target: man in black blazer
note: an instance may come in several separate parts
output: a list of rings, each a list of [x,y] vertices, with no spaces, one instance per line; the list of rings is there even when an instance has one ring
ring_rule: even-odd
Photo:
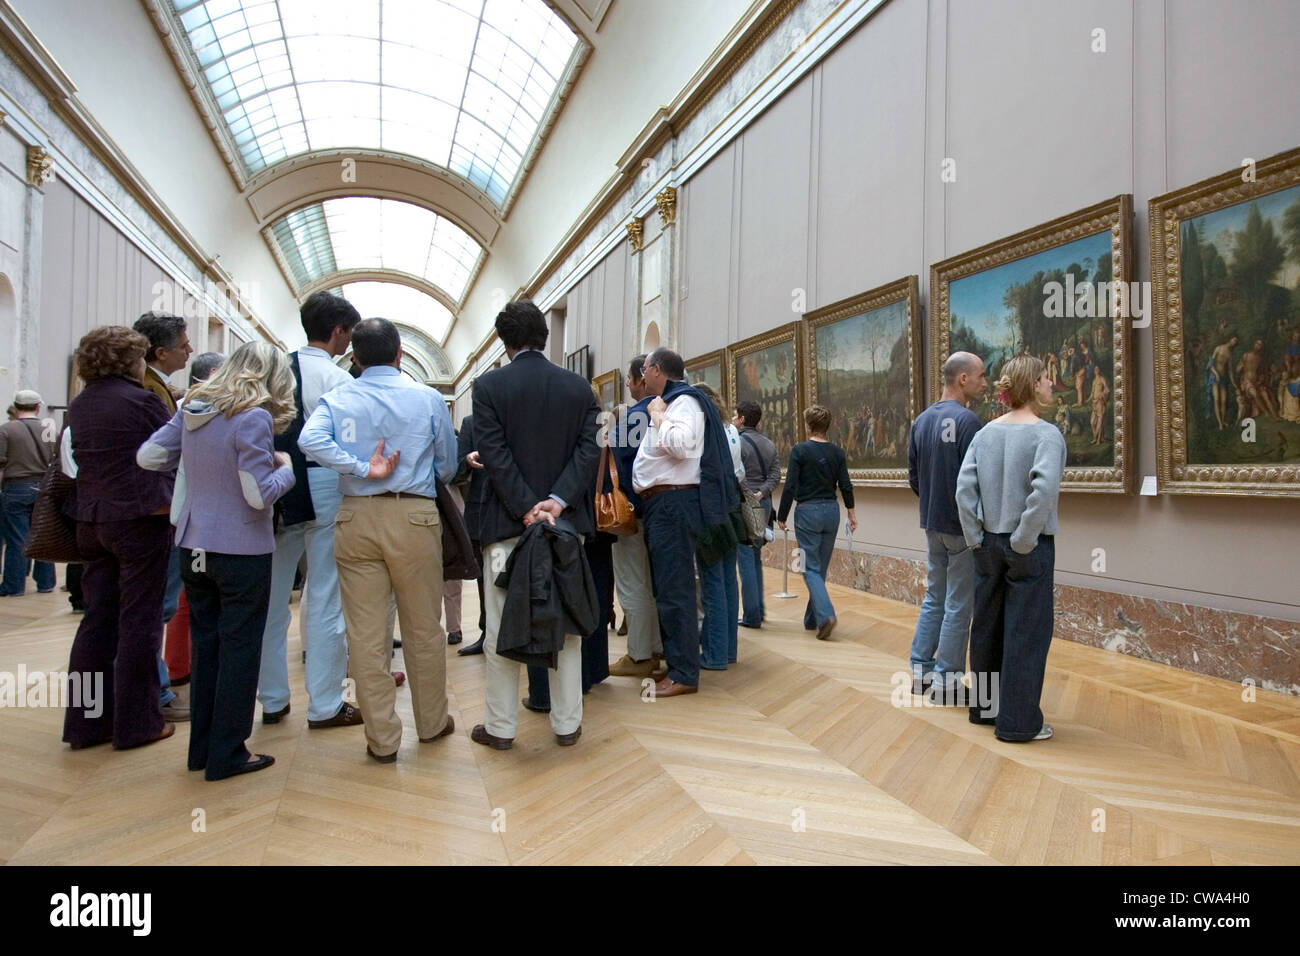
[[[488,483],[483,466],[478,459],[474,438],[473,417],[472,413],[463,419],[458,437],[458,469],[453,480],[458,484],[469,483],[464,493],[465,506],[464,517],[475,555],[480,567],[478,582],[480,612],[478,624],[480,635],[478,640],[457,651],[462,656],[481,654],[485,643],[486,621],[482,551],[482,540],[479,528],[479,512],[488,488]]]
[[[591,495],[599,454],[596,440],[598,407],[588,381],[551,363],[543,354],[548,334],[544,317],[532,302],[511,302],[496,318],[496,331],[505,346],[509,363],[476,379],[473,391],[473,441],[490,486],[478,511],[479,536],[484,548],[484,584],[486,615],[486,722],[472,729],[473,741],[502,750],[510,748],[516,731],[519,696],[519,664],[496,654],[496,643],[506,591],[495,582],[526,526],[565,517],[580,535],[595,533],[594,505]],[[582,729],[581,635],[569,635],[550,680],[552,727],[561,746],[575,743]]]

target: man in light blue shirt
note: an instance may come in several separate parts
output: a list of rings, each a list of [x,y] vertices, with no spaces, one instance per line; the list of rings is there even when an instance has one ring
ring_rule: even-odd
[[[445,633],[440,622],[443,586],[441,528],[436,502],[436,476],[452,477],[456,466],[456,440],[447,407],[440,392],[402,377],[400,335],[387,319],[373,318],[357,323],[352,332],[353,359],[364,369],[360,377],[325,394],[303,428],[298,444],[305,456],[339,473],[342,501],[335,520],[335,553],[347,633],[351,676],[355,681],[370,756],[382,763],[395,762],[403,728],[395,712],[396,689],[389,671],[390,647],[386,624],[390,596],[395,594],[418,734],[422,742],[431,742],[452,732],[454,724],[447,712],[445,669]]]

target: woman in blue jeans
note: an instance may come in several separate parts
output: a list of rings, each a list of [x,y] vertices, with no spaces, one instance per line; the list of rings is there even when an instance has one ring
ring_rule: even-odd
[[[697,555],[696,562],[700,585],[700,601],[703,612],[700,667],[707,670],[726,670],[728,665],[738,662],[738,622],[740,611],[740,598],[737,571],[737,546],[712,565],[707,564]],[[707,384],[700,382],[693,386],[710,399],[724,424],[731,456],[731,465],[738,484],[744,479],[745,471],[741,455],[739,433],[723,410],[720,395]]]
[[[813,405],[805,411],[805,423],[811,438],[794,446],[788,460],[786,481],[777,515],[777,527],[782,530],[792,505],[797,503],[794,525],[805,580],[810,594],[803,625],[809,630],[817,629],[817,639],[828,639],[836,624],[835,612],[826,588],[825,579],[833,551],[839,524],[839,506],[835,498],[836,487],[840,490],[848,515],[850,531],[857,531],[853,490],[843,450],[826,438],[831,422],[831,413],[825,406]]]

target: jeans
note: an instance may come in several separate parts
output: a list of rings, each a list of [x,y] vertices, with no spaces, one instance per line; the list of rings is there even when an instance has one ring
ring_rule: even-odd
[[[970,708],[971,723],[995,723],[995,736],[1008,741],[1030,741],[1043,727],[1043,715],[1039,705],[1053,626],[1054,537],[1041,534],[1033,551],[1024,556],[1011,550],[1009,534],[986,533],[982,546],[973,550],[975,573],[974,613],[970,644],[970,660],[975,689],[983,698]]]
[[[737,662],[739,596],[736,570],[738,549],[733,549],[723,558],[711,566],[697,560],[701,584],[704,619],[701,629],[701,644],[700,667],[711,670],[725,670],[728,664]]]
[[[288,526],[277,533],[271,571],[269,605],[262,645],[258,697],[265,713],[281,711],[290,701],[287,655],[287,636],[291,618],[289,606],[296,567],[305,552],[307,559],[307,575],[300,606],[309,720],[326,720],[335,716],[343,706],[343,682],[347,675],[347,631],[344,621],[334,548],[335,520],[342,499],[338,487],[338,473],[319,466],[307,471],[316,520]]]
[[[154,515],[123,521],[77,523],[77,547],[83,559],[83,587],[86,609],[72,644],[68,672],[104,674],[104,710],[94,719],[80,709],[68,709],[65,714],[63,741],[81,746],[110,740],[118,747],[133,747],[155,738],[163,729],[156,662],[162,638],[161,613],[172,531],[166,515]]]
[[[0,502],[4,515],[4,544],[3,579],[0,585],[0,595],[20,595],[25,592],[26,578],[30,572],[35,579],[39,591],[48,592],[56,586],[55,569],[52,563],[40,561],[34,563],[23,556],[22,549],[29,535],[32,512],[39,487],[39,481],[16,480],[5,484],[0,492]]]
[[[972,552],[962,535],[927,530],[928,556],[927,587],[914,634],[910,655],[914,678],[919,680],[931,672],[937,681],[953,681],[965,673],[966,651],[971,621],[974,580]]]
[[[164,626],[174,617],[179,607],[180,593],[183,585],[180,566],[180,548],[172,547],[170,553],[167,578],[162,609],[162,619]],[[174,701],[177,695],[172,691],[169,671],[162,648],[161,643],[158,658],[158,665],[161,693],[161,706],[166,707]]]
[[[736,557],[739,568],[743,613],[741,620],[747,626],[756,627],[760,626],[765,615],[761,550],[762,545],[739,544],[737,548]],[[767,497],[761,501],[766,519],[770,519],[772,508],[771,498]]]
[[[206,780],[222,779],[242,767],[251,756],[244,743],[252,731],[259,659],[270,590],[271,555],[233,555],[182,549],[184,583],[191,610],[192,670],[190,739],[187,764],[190,770],[204,769]]]
[[[802,553],[804,569],[803,576],[809,591],[809,598],[804,617],[804,626],[809,629],[818,628],[836,615],[825,584],[825,578],[833,552],[839,523],[840,511],[838,501],[832,498],[798,502],[795,510],[794,523],[797,543]]]
[[[695,556],[697,535],[703,524],[698,488],[664,491],[643,504],[646,547],[650,557],[652,580],[669,680],[689,686],[698,686],[700,638],[695,586]]]

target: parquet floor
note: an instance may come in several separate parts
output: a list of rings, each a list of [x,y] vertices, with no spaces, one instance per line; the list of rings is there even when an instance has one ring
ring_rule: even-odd
[[[646,703],[634,678],[611,678],[586,697],[583,738],[575,748],[556,748],[546,717],[522,711],[515,749],[503,753],[473,745],[467,732],[483,715],[483,662],[448,652],[448,683],[457,733],[433,745],[417,743],[406,689],[397,696],[407,729],[397,764],[382,767],[367,759],[361,728],[307,731],[296,624],[289,640],[294,712],[280,726],[256,726],[250,746],[278,758],[271,770],[210,785],[185,771],[185,726],[170,740],[141,750],[72,752],[60,742],[61,710],[0,707],[0,861],[27,864],[110,863],[347,864],[436,863],[971,864],[1300,863],[1300,701],[1262,691],[1250,702],[1236,685],[1062,641],[1053,643],[1043,701],[1056,738],[1029,745],[1002,744],[958,710],[926,707],[908,694],[899,707],[893,675],[905,670],[916,608],[832,586],[841,621],[832,642],[816,642],[799,624],[804,600],[768,598],[769,622],[763,631],[741,630],[740,663],[724,673],[703,673],[701,694]],[[63,669],[77,621],[60,592],[0,601],[0,671]],[[622,654],[622,640],[611,634],[611,656]],[[466,611],[477,604],[467,586]]]

